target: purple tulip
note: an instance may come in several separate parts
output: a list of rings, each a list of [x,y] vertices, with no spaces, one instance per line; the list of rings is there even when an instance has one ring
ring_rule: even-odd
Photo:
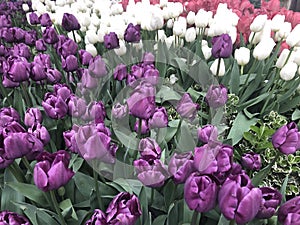
[[[163,128],[168,126],[168,115],[166,110],[165,107],[157,107],[154,112],[153,116],[149,119],[149,124],[151,128]]]
[[[14,212],[11,212],[6,210],[1,212],[0,213],[0,224],[5,225],[10,225],[8,224],[15,225],[30,225],[30,224],[29,220],[25,217]]]
[[[4,139],[6,135],[4,134],[3,133],[3,129],[0,128],[0,169],[4,169],[5,168],[14,162],[14,159],[8,159],[6,155],[6,152],[4,148]]]
[[[81,155],[84,159],[88,161],[93,160],[97,160],[103,162],[112,164],[115,163],[115,158],[111,151],[111,138],[105,132],[101,132],[97,130],[95,125],[84,125],[86,126],[79,127],[79,128],[75,135],[75,138],[78,149]]]
[[[38,16],[35,12],[31,12],[29,15],[29,21],[31,25],[35,25],[40,24],[40,21]]]
[[[212,38],[212,53],[213,57],[218,58],[227,58],[231,56],[232,52],[233,46],[231,38],[228,34],[222,34]]]
[[[47,128],[42,125],[38,123],[39,124],[34,124],[28,129],[28,133],[30,133],[32,134],[42,142],[44,146],[48,144],[50,141],[50,135],[47,129]]]
[[[104,38],[104,46],[108,49],[120,48],[119,47],[119,40],[116,33],[114,32],[110,32],[110,33],[105,35]]]
[[[106,211],[107,215],[107,222],[108,224],[121,225],[134,225],[137,220],[141,215],[142,213],[140,203],[138,198],[134,195],[127,192],[121,192],[113,198],[113,199],[110,203]]]
[[[34,63],[36,63],[42,65],[46,68],[51,68],[51,62],[50,55],[46,54],[38,53],[40,54],[37,54],[34,58]]]
[[[24,43],[20,43],[15,45],[14,46],[12,49],[12,55],[16,57],[23,57],[27,59],[27,60],[29,59],[31,55],[29,47],[25,44]]]
[[[79,30],[80,28],[80,24],[79,24],[77,19],[73,14],[65,13],[64,13],[62,21],[62,26],[66,31],[71,32],[69,31]]]
[[[128,74],[126,80],[126,84],[129,86],[134,86],[135,83],[137,79],[136,78],[134,75]]]
[[[30,71],[30,63],[25,59],[27,58],[20,57],[14,58],[16,57],[9,57],[7,61],[3,64],[4,75],[10,80],[14,82],[20,82],[25,81],[29,79]]]
[[[35,45],[35,46],[37,50],[38,51],[42,52],[47,50],[47,47],[43,39],[38,39],[40,40],[36,40]]]
[[[19,113],[13,108],[11,107],[5,107],[0,109],[0,126],[3,127],[7,125],[9,123],[14,121],[19,122],[20,122],[20,117]]]
[[[262,192],[262,200],[261,205],[259,211],[256,216],[256,218],[263,219],[268,219],[272,217],[275,213],[277,208],[281,203],[282,199],[282,196],[279,191],[273,188],[269,187],[261,187],[260,189]]]
[[[105,107],[102,101],[97,101],[99,102],[93,101],[88,106],[88,108],[84,117],[85,120],[93,120],[96,124],[104,122],[106,115]]]
[[[0,132],[1,130],[2,134],[4,137],[5,138],[11,134],[12,133],[26,133],[26,131],[24,127],[18,122],[14,121],[7,123],[4,127],[0,127]]]
[[[288,155],[296,152],[296,150],[300,149],[300,133],[298,132],[298,128],[295,122],[292,122],[288,124],[281,127],[273,134],[272,139],[272,143],[274,147],[284,154]]]
[[[220,85],[211,85],[208,90],[206,94],[205,98],[209,106],[215,109],[221,107],[225,105],[228,99],[228,95],[227,92],[228,92],[227,88],[223,85],[222,84]]]
[[[9,29],[12,33],[15,40],[13,41],[16,42],[23,42],[25,37],[25,31],[23,29],[16,27],[11,27],[13,28],[9,28]]]
[[[86,112],[87,108],[87,106],[85,100],[73,94],[69,97],[68,104],[68,113],[69,115],[77,118],[81,116]]]
[[[117,80],[122,81],[122,80],[127,78],[127,69],[126,65],[122,64],[119,64],[119,66],[118,64],[114,70],[114,71],[113,75],[115,80]]]
[[[143,159],[138,159],[133,162],[133,164],[136,170],[138,175],[137,176],[140,181],[146,186],[151,187],[162,187],[165,181],[169,176],[169,174],[165,165],[163,165],[161,161],[157,159],[150,162],[147,161]]]
[[[140,42],[141,36],[141,29],[140,25],[135,25],[135,26],[131,23],[129,23],[125,31],[124,36],[124,40],[128,42],[136,43]]]
[[[50,27],[52,26],[52,22],[50,17],[48,13],[43,13],[45,14],[42,14],[39,18],[40,23],[42,27]]]
[[[67,150],[68,148],[71,152],[75,153],[78,153],[79,151],[78,152],[78,147],[76,143],[75,136],[76,133],[79,128],[78,126],[78,128],[73,126],[73,128],[72,129],[68,131],[64,131],[63,134],[64,139]]]
[[[58,49],[57,47],[57,52],[62,56],[65,58],[70,55],[76,55],[78,49],[78,45],[71,39],[67,39]]]
[[[132,75],[137,79],[141,78],[143,76],[144,70],[142,66],[138,65],[135,65],[131,66],[131,75]]]
[[[185,201],[190,209],[199,212],[207,212],[214,208],[216,206],[216,202],[218,193],[218,187],[217,185],[210,176],[204,175],[200,175],[199,173],[195,172],[190,175],[187,179],[184,188],[184,197]]]
[[[99,209],[95,209],[93,214],[91,218],[87,221],[86,221],[85,225],[108,225],[107,220],[106,222],[106,217],[105,213],[104,213]]]
[[[78,69],[78,62],[77,57],[73,55],[70,55],[65,58],[62,58],[62,68],[67,72],[72,72]]]
[[[61,97],[64,101],[68,101],[66,100],[73,94],[72,91],[68,85],[64,84],[56,84],[53,86],[53,90],[55,94],[55,95]]]
[[[94,56],[90,55],[92,54],[83,49],[80,49],[78,52],[79,56],[79,60],[80,62],[83,66],[88,66],[90,61],[93,57]]]
[[[77,71],[81,74],[78,76],[81,76],[81,83],[78,83],[78,88],[85,89],[93,89],[97,87],[99,82],[99,78],[92,77],[88,69],[80,69]]]
[[[51,93],[46,93],[46,94],[42,103],[42,105],[46,113],[50,118],[55,119],[60,119],[66,116],[67,115],[68,107],[66,103],[62,98]]]
[[[41,111],[37,108],[29,108],[28,110],[27,108],[24,119],[24,124],[29,127],[30,127],[35,124],[41,123],[43,119]]]
[[[159,72],[156,68],[152,68],[152,67],[148,65],[144,67],[144,71],[143,76],[148,82],[154,85],[157,85],[159,81]]]
[[[194,170],[193,163],[193,157],[192,152],[185,152],[187,153],[183,153],[179,154],[175,153],[174,154],[170,160],[168,167],[168,169],[169,173],[173,176],[173,181],[174,179],[175,184],[185,183],[186,180]]]
[[[128,109],[127,105],[122,105],[119,103],[115,104],[112,108],[112,116],[117,119],[121,119],[125,117],[127,114],[128,116]]]
[[[0,28],[7,27],[11,27],[12,25],[12,23],[9,15],[0,15]]]
[[[107,71],[106,66],[104,60],[100,57],[102,56],[98,55],[90,61],[88,69],[91,76],[96,78],[100,78],[105,76],[106,74],[107,76]]]
[[[182,97],[177,104],[176,109],[178,113],[179,113],[182,118],[185,118],[191,120],[191,121],[195,119],[197,112],[198,108],[199,110],[199,105],[193,102],[190,95],[187,93],[185,93]]]
[[[55,84],[61,81],[62,77],[62,75],[60,71],[56,69],[47,68],[46,70],[47,78],[47,82],[49,82],[51,84]]]
[[[2,28],[1,31],[1,36],[5,41],[9,43],[13,43],[15,41],[14,34],[13,36],[14,29],[8,28]]]
[[[140,129],[140,133],[143,135],[147,134],[150,130],[150,128],[147,120],[142,119],[141,126],[141,128],[139,128],[140,124],[139,120],[136,121],[134,127],[134,131],[137,133],[139,133],[139,129]]]
[[[0,56],[4,56],[6,58],[8,56],[9,48],[8,48],[4,45],[0,45]]]
[[[48,44],[53,44],[58,42],[59,40],[58,35],[54,28],[51,27],[47,27],[43,32],[43,40]]]
[[[244,224],[252,220],[257,214],[260,208],[261,201],[262,197],[262,191],[258,188],[254,188],[249,177],[244,173],[239,174],[233,174],[228,177],[225,181],[221,187],[219,191],[218,200],[220,209],[225,218],[229,220],[235,220],[237,224]]]
[[[34,62],[32,62],[31,67],[31,71],[30,78],[35,81],[41,81],[46,79],[47,78],[46,69],[44,66],[44,65],[39,64]]]
[[[154,64],[155,60],[155,56],[150,52],[146,52],[146,54],[145,52],[142,59],[143,65],[149,65]]]
[[[145,138],[140,140],[138,148],[141,156],[141,159],[143,159],[147,161],[156,160],[156,159],[160,159],[161,155],[161,149],[155,140],[151,138]]]
[[[300,196],[297,196],[281,205],[277,213],[278,215],[278,220],[281,224],[286,225],[299,225],[300,223]]]
[[[37,35],[36,31],[32,30],[25,32],[25,34],[24,38],[25,44],[29,45],[30,46],[35,46],[35,43],[37,39]]]
[[[198,129],[198,140],[206,144],[207,143],[211,141],[217,141],[218,135],[218,130],[216,126],[208,124],[208,125],[203,126],[203,127]]]
[[[69,153],[63,150],[61,150],[52,154],[47,152],[43,152],[38,158],[38,162],[36,164],[34,168],[34,172],[33,176],[34,178],[34,182],[37,187],[43,191],[55,190],[68,183],[71,178],[73,177],[74,173],[71,169],[68,168],[70,159]]]
[[[244,154],[243,155],[241,159],[241,164],[242,164],[244,168],[251,170],[258,170],[260,169],[262,165],[260,155],[253,152],[249,152]]]
[[[155,88],[149,83],[144,82],[140,85],[136,87],[131,95],[127,100],[128,107],[132,115],[141,119],[149,119],[154,113],[156,107],[155,102]]]

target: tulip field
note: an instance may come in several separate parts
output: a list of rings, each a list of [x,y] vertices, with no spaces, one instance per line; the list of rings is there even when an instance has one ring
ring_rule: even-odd
[[[300,225],[300,12],[297,12],[296,1],[263,0],[259,1],[241,0],[35,0],[10,1],[2,0],[0,4],[0,225],[258,225]]]

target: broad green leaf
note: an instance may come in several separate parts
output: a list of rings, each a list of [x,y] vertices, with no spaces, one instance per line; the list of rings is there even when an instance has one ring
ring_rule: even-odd
[[[179,128],[180,130],[180,135],[178,139],[177,148],[182,152],[193,151],[196,146],[196,143],[194,139],[194,135],[192,134],[191,129],[185,121],[182,121],[181,127]]]
[[[172,101],[176,100],[177,101],[181,99],[181,95],[177,92],[175,91],[171,88],[165,85],[163,85],[156,95],[156,101],[162,103],[168,101]]]
[[[164,225],[166,221],[167,217],[167,215],[161,215],[156,218],[154,220],[152,224],[153,225]]]
[[[173,201],[174,199],[176,189],[175,191],[175,185],[173,181],[171,180],[169,180],[167,184],[164,187],[164,191],[163,189],[164,194],[164,198],[166,207],[167,209]]]
[[[240,74],[239,67],[236,61],[234,59],[234,65],[233,63],[232,69],[230,75],[230,84],[229,86],[230,92],[236,94],[237,96],[239,92],[240,78]]]
[[[72,217],[73,219],[78,220],[78,218],[76,214],[76,212],[73,207],[72,203],[70,199],[65,199],[65,200],[59,203],[59,206],[62,211],[63,216],[66,218],[68,218],[68,215]]]
[[[280,190],[280,192],[282,195],[282,204],[286,202],[286,190],[288,182],[289,176],[288,174],[285,178]]]
[[[299,109],[295,109],[295,110],[292,115],[292,120],[294,121],[298,119],[300,119],[300,110]]]
[[[207,90],[210,85],[215,83],[216,81],[207,64],[204,60],[201,59],[195,63],[190,69],[189,74],[195,81],[198,84],[204,89]]]
[[[142,224],[145,224],[149,216],[148,215],[149,210],[148,209],[148,201],[145,187],[143,187],[142,186],[141,191],[139,195],[139,198],[141,206],[142,214]]]
[[[230,221],[225,218],[223,214],[222,213],[220,217],[217,225],[229,225],[230,223]]]

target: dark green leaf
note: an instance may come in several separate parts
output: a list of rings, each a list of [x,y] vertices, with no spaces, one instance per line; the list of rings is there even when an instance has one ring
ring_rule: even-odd
[[[239,92],[240,78],[240,74],[239,67],[236,61],[234,61],[230,75],[230,84],[229,86],[230,92],[236,94],[237,96]]]

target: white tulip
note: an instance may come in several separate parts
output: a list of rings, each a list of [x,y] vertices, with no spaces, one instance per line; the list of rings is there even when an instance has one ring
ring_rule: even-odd
[[[87,30],[85,37],[88,42],[88,43],[93,44],[97,43],[99,40],[99,38],[97,34],[96,35],[96,30]]]
[[[203,28],[207,27],[207,26],[209,22],[211,18],[212,20],[212,12],[210,11],[208,12],[202,9],[200,9],[196,15],[195,18],[195,23],[196,27],[200,27]]]
[[[87,13],[84,13],[80,14],[78,18],[77,17],[79,24],[80,22],[81,27],[82,26],[88,27],[89,26],[91,22],[90,15],[86,14]]]
[[[231,38],[232,42],[233,45],[236,41],[237,37],[237,28],[235,26],[231,26],[229,31],[228,34]]]
[[[234,58],[236,59],[238,64],[242,66],[243,66],[249,63],[250,59],[250,49],[249,49],[245,47],[240,47],[240,48],[235,50],[234,54]]]
[[[285,15],[276,14],[273,18],[271,23],[271,27],[272,31],[276,31],[275,32],[279,31],[281,27],[284,23],[285,17]]]
[[[26,12],[30,11],[29,10],[29,8],[28,4],[24,3],[23,5],[22,3],[22,9]]]
[[[174,23],[173,19],[169,19],[167,22],[167,27],[169,28],[173,28]]]
[[[300,43],[300,24],[297,24],[288,36],[286,40],[286,43],[291,47],[293,47],[298,44],[299,41]]]
[[[210,68],[211,72],[215,75],[217,75],[218,64],[218,60],[222,60],[220,62],[219,73],[218,71],[218,76],[224,76],[225,72],[225,66],[223,58],[218,58],[220,59],[216,59],[212,64]]]
[[[284,65],[290,52],[290,50],[288,49],[283,49],[279,57],[278,58],[275,66],[278,68],[281,68],[279,69],[283,68]]]
[[[80,35],[76,32],[74,32],[75,34],[75,38],[77,43],[81,42],[81,40],[82,40]],[[74,40],[73,32],[68,32],[68,34],[67,34],[70,39]]]
[[[120,14],[123,12],[123,8],[121,4],[113,4],[110,9],[111,10],[111,14],[113,15]]]
[[[185,40],[188,42],[193,42],[196,38],[196,31],[194,27],[189,27],[191,28],[188,28],[185,34]]]
[[[55,2],[57,6],[63,7],[62,6],[66,5],[66,1],[64,0],[56,0],[56,2]]]
[[[207,61],[211,56],[212,54],[210,46],[209,48],[208,45],[202,45],[202,52],[204,56],[204,57]]]
[[[158,32],[157,39],[156,41],[162,40],[160,41],[165,41],[165,40],[167,37],[164,30],[159,30],[156,32]]]
[[[178,20],[174,22],[173,30],[173,34],[177,36],[184,37],[184,36],[186,32],[187,26],[186,19],[183,17],[179,17],[179,19]]]
[[[253,53],[254,58],[258,59],[259,60],[263,60],[270,56],[271,53],[273,49],[276,44],[272,38],[270,37],[266,38],[265,38],[257,44],[258,45],[254,48]]]
[[[281,69],[280,74],[281,79],[285,80],[286,81],[292,80],[294,78],[297,71],[298,67],[296,63],[289,61],[291,62],[289,62]]]
[[[91,53],[94,58],[98,53],[97,52],[97,50],[93,44],[87,44],[85,47],[87,52]]]
[[[196,17],[194,12],[192,11],[190,11],[187,16],[187,23],[191,25],[195,23],[195,17]]]
[[[109,33],[108,32],[108,28],[105,26],[101,26],[100,24],[100,28],[97,32],[98,39],[100,43],[103,43],[104,42],[104,38],[105,34]]]
[[[126,54],[127,48],[126,50],[125,42],[123,40],[119,40],[119,45],[120,47],[116,49],[114,49],[115,53],[119,56],[121,56],[125,54]]]
[[[159,3],[160,7],[164,7],[167,6],[168,0],[160,0],[160,5]]]
[[[293,62],[295,62],[299,67],[300,63],[300,50],[296,50],[295,52],[294,50],[292,54],[293,58]]]
[[[164,21],[162,13],[158,11],[157,10],[154,14],[153,12],[150,22],[150,30],[152,31],[157,30],[162,28],[164,24]]]
[[[258,17],[257,15],[250,26],[250,30],[253,32],[258,32],[262,30],[264,26],[266,21],[267,21],[267,15],[258,15]]]

